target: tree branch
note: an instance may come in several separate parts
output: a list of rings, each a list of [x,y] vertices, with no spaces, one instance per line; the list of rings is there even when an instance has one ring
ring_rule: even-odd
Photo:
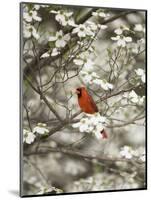
[[[28,81],[30,80],[26,77],[26,79],[31,88],[38,94],[40,95],[40,97],[45,103],[49,109],[56,117],[60,122],[64,122],[63,121],[62,119],[53,107],[49,102],[40,89],[38,89],[30,82],[32,81]]]
[[[24,152],[24,156],[28,156],[37,155],[41,155],[46,154],[44,155],[54,152],[58,152],[72,156],[73,156],[87,160],[87,159],[91,161],[96,160],[104,164],[104,165],[111,164],[113,165],[113,163],[115,164],[117,162],[125,162],[134,166],[138,168],[139,168],[141,164],[143,164],[144,163],[140,161],[135,159],[131,160],[133,159],[119,158],[113,158],[106,156],[94,156],[80,152],[75,149],[63,148],[52,148],[48,146],[40,146],[38,151]]]

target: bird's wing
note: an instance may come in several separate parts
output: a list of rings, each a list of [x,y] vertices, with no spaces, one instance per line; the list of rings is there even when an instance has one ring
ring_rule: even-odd
[[[89,94],[88,99],[88,100],[90,104],[94,109],[95,112],[98,112],[98,108],[97,108],[96,104],[91,96]]]

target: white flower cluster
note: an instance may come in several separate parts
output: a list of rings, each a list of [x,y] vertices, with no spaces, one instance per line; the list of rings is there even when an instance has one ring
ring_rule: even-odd
[[[34,133],[26,129],[23,129],[23,142],[28,143],[26,144],[30,144],[33,143],[36,137]]]
[[[76,26],[76,25],[73,18],[73,12],[65,11],[66,10],[62,10],[54,11],[56,10],[52,10],[49,12],[55,14],[55,18],[57,22],[58,21],[62,26],[68,26],[66,25],[70,26],[74,26],[72,27]]]
[[[70,34],[66,34],[64,35],[62,30],[59,31],[55,33],[57,34],[54,36],[50,36],[49,39],[50,42],[55,42],[55,46],[58,48],[60,48],[65,47],[65,46],[70,39]]]
[[[73,61],[76,65],[81,66],[83,66],[81,71],[80,72],[81,77],[83,81],[87,84],[95,84],[99,86],[101,86],[102,89],[106,90],[113,89],[113,85],[112,84],[107,82],[105,79],[101,80],[99,76],[95,73],[97,72],[93,72],[94,66],[94,62],[90,59],[88,57],[87,59],[85,54],[81,54],[77,56]]]
[[[117,46],[121,47],[125,47],[127,43],[133,42],[132,41],[132,37],[130,37],[124,36],[124,32],[126,31],[130,31],[128,27],[122,26],[122,27],[115,29],[114,32],[116,35],[117,36],[111,37],[112,40],[117,42]]]
[[[134,29],[134,31],[138,32],[142,32],[145,33],[145,27],[141,24],[135,24]]]
[[[61,48],[65,47],[67,43],[70,39],[70,34],[63,34],[63,31],[61,30],[57,32],[56,33],[54,36],[50,36],[48,40],[49,42],[53,42],[55,45],[55,47],[51,50],[50,50],[42,55],[41,58],[45,58],[51,56],[49,55],[54,56],[56,56],[60,54],[60,52]]]
[[[85,117],[80,120],[81,121],[72,125],[73,128],[79,128],[80,133],[81,132],[94,133],[97,139],[100,139],[104,137],[102,136],[101,132],[104,128],[104,125],[106,121],[106,118],[104,116],[100,116],[100,114],[99,113],[95,113],[94,115],[87,114],[86,113],[87,117]]]
[[[140,69],[135,70],[136,73],[143,83],[145,83],[145,71],[143,69],[139,68]]]
[[[48,51],[41,55],[41,58],[45,58],[50,57],[51,54],[52,58],[54,56],[56,56],[60,54],[60,50],[57,48],[53,48],[52,51]]]
[[[113,85],[110,83],[109,83],[104,79],[100,79],[100,77],[95,73],[97,72],[89,72],[82,70],[80,73],[81,76],[83,80],[86,84],[94,84],[99,86],[104,90],[108,90],[113,89]]]
[[[33,7],[29,9],[27,6],[24,8],[23,15],[23,20],[24,18],[23,25],[23,34],[25,38],[29,38],[33,37],[37,40],[39,39],[39,35],[36,30],[34,26],[31,24],[35,21],[38,22],[42,21],[42,18],[38,16],[37,10],[39,10],[40,6],[38,5],[34,5]]]
[[[35,4],[33,4],[33,9],[37,10],[41,9],[39,8],[44,6],[43,5]]]
[[[143,162],[145,162],[145,151],[141,148],[133,150],[135,149],[131,149],[133,148],[129,146],[125,146],[123,147],[122,147],[120,152],[120,156],[127,159],[131,159],[134,158]]]
[[[24,21],[23,26],[23,34],[25,38],[29,38],[34,37],[37,41],[39,39],[39,35],[36,30],[34,26],[28,23],[25,23]]]
[[[88,57],[83,53],[84,54],[77,55],[75,59],[73,61],[76,65],[81,66],[83,65],[83,68],[87,69],[87,71],[89,71],[93,70],[94,62],[90,59],[85,57]]]
[[[127,100],[132,102],[133,103],[140,105],[142,105],[144,103],[145,97],[146,96],[143,96],[141,97],[136,94],[134,90],[130,91],[132,92],[126,93],[122,96],[127,99]]]
[[[42,123],[38,123],[36,127],[34,127],[33,132],[36,133],[40,134],[41,135],[49,133],[49,129],[48,131],[46,124]]]
[[[82,24],[76,25],[76,29],[75,27],[72,32],[73,34],[77,34],[79,38],[85,38],[87,36],[93,38],[94,38],[95,35],[98,29],[102,29],[101,30],[108,28],[106,27],[108,26],[104,25],[97,24],[91,21],[88,21],[84,24]]]
[[[40,191],[36,193],[37,195],[46,194],[52,193],[53,192],[60,193],[64,192],[62,190],[55,187],[47,187],[41,186],[40,189]]]
[[[49,12],[55,14],[55,18],[57,22],[58,21],[62,26],[70,26],[75,27],[72,32],[73,34],[77,34],[79,36],[77,37],[83,38],[87,36],[92,37],[94,37],[96,32],[99,29],[103,29],[101,30],[108,28],[106,27],[108,26],[104,25],[97,24],[91,21],[88,21],[84,24],[78,24],[80,25],[75,24],[75,22],[73,16],[73,12],[69,11],[62,10],[54,11],[56,10],[52,10]],[[98,13],[101,17],[101,13],[102,12]],[[95,14],[94,12],[93,14]],[[102,16],[103,18],[103,15]]]
[[[105,18],[110,16],[110,14],[105,12],[103,12],[105,11],[101,9],[96,12],[92,12],[92,16],[101,18]]]
[[[36,127],[34,127],[33,131],[30,131],[26,129],[23,129],[23,142],[29,144],[33,143],[36,137],[36,134],[42,135],[50,133],[49,132],[49,131],[46,125],[47,124],[42,123],[38,123]]]
[[[28,10],[28,11],[23,13],[23,19],[27,22],[31,22],[36,21],[40,22],[42,19],[43,18],[39,17],[37,12],[34,8],[33,10]]]

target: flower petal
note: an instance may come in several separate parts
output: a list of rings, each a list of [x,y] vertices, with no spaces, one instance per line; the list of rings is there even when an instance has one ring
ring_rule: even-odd
[[[120,37],[118,36],[114,37],[111,37],[112,40],[116,41],[120,39]]]
[[[126,43],[124,39],[120,39],[117,41],[117,45],[120,46],[125,47],[126,45]]]
[[[53,48],[52,53],[51,51],[51,56],[56,56],[61,53],[59,51],[57,48]]]
[[[50,56],[49,52],[45,52],[47,53],[42,54],[41,58],[45,58]]]
[[[61,39],[57,39],[59,40],[56,40],[55,44],[57,48],[64,47],[66,44],[65,40]]]
[[[70,39],[70,34],[65,34],[67,35],[64,35],[63,39],[66,41],[69,41]]]
[[[124,37],[124,40],[127,42],[132,42],[132,38],[130,37]]]
[[[116,29],[114,31],[117,35],[121,35],[123,32],[124,31],[120,28]]]

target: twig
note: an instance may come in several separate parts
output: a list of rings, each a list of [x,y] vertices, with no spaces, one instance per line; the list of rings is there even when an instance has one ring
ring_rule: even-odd
[[[50,110],[57,118],[60,122],[64,122],[63,121],[62,119],[53,107],[49,102],[40,89],[41,88],[38,89],[31,83],[27,77],[26,76],[26,81],[27,79],[28,83],[35,92],[40,95],[40,98],[45,102],[47,106]]]
[[[28,124],[31,131],[32,131],[32,127],[30,122],[29,113],[29,112],[26,106],[24,105],[26,104],[23,104],[26,112]]]

